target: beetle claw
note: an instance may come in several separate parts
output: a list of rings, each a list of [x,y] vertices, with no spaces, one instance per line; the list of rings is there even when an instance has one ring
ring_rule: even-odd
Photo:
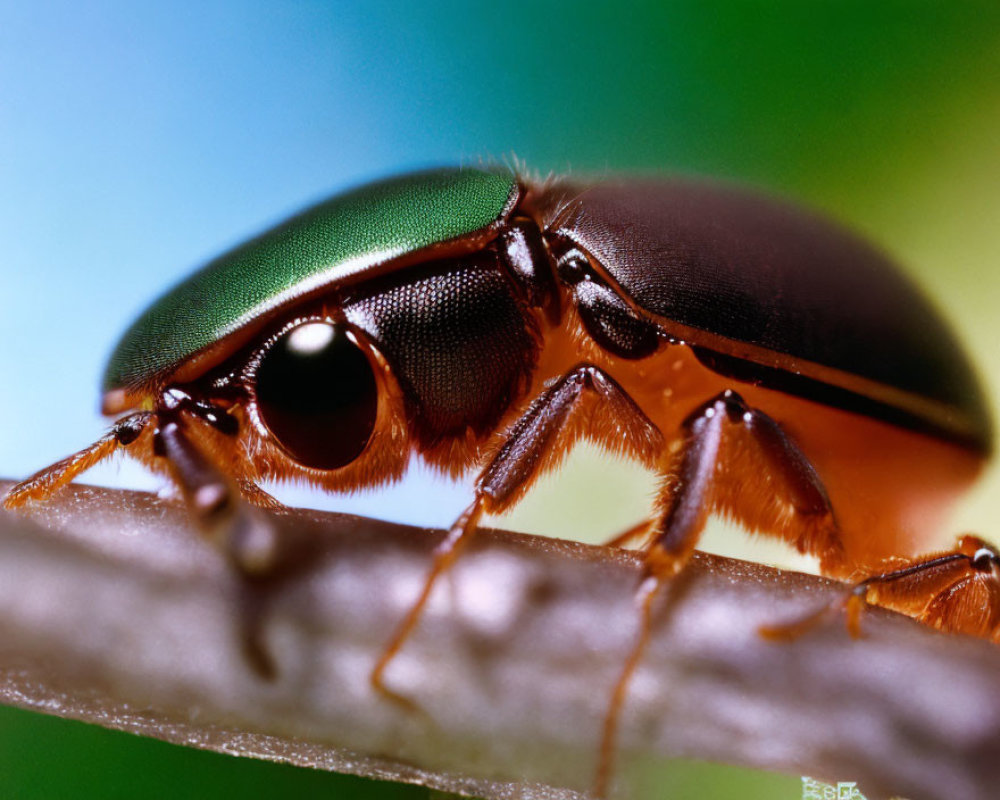
[[[383,671],[373,672],[370,677],[370,683],[372,687],[381,697],[395,705],[408,714],[412,714],[427,715],[427,712],[413,699],[403,694],[391,689],[384,683],[383,676]]]
[[[836,613],[839,607],[844,607],[839,600],[822,606],[817,610],[791,622],[786,623],[763,625],[758,627],[758,635],[769,641],[783,643],[794,641],[815,629]]]

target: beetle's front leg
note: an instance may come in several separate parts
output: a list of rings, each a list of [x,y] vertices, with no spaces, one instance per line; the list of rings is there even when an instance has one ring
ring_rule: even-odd
[[[589,396],[599,401],[603,426],[614,433],[614,446],[650,464],[663,449],[663,438],[659,430],[615,381],[598,367],[584,363],[575,367],[546,390],[514,424],[500,448],[476,481],[475,499],[454,524],[435,551],[433,565],[419,596],[389,642],[370,676],[372,685],[381,693],[407,706],[411,703],[385,687],[384,672],[415,627],[437,580],[453,563],[462,547],[468,543],[483,513],[502,512],[513,505],[542,470],[554,464],[583,432],[602,428],[593,418],[580,419]]]
[[[195,416],[230,438],[238,432],[234,419],[216,409],[197,408],[184,403],[175,409],[158,411],[156,427],[153,434],[153,454],[162,458],[173,483],[178,487],[196,524],[209,538],[216,542],[234,565],[245,575],[258,575],[266,572],[273,563],[277,546],[272,528],[253,508],[241,501],[237,495],[247,495],[247,487],[234,485],[192,440],[187,431],[188,417]]]
[[[186,430],[187,420],[195,419],[227,437],[234,437],[238,431],[237,421],[222,409],[175,390],[167,390],[156,411],[137,412],[118,420],[107,434],[88,447],[43,469],[10,489],[3,501],[3,508],[16,509],[32,501],[43,501],[82,473],[124,448],[151,446],[152,452],[180,491],[198,527],[218,543],[237,568],[248,574],[260,574],[273,562],[275,544],[270,528],[259,515],[235,498],[233,486],[192,441]],[[249,481],[237,480],[238,494],[258,507],[274,510],[281,505]]]

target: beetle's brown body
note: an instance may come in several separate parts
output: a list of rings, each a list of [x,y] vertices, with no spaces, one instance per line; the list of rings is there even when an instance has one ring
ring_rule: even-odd
[[[821,477],[836,515],[837,539],[844,552],[834,551],[824,565],[824,573],[847,579],[880,566],[885,559],[921,553],[938,541],[952,504],[981,472],[983,458],[957,445],[876,420],[764,387],[736,383],[704,366],[686,345],[675,345],[639,362],[599,356],[585,335],[551,336],[552,347],[543,352],[536,378],[541,386],[581,360],[593,360],[621,384],[661,431],[675,432],[668,437],[667,450],[676,453],[684,436],[683,422],[694,407],[726,390],[736,388],[749,405],[780,421]],[[795,546],[808,522],[795,515],[766,467],[737,438],[731,455],[721,466],[714,509],[743,523],[750,530],[779,536]],[[613,449],[624,449],[613,430],[600,444]],[[581,434],[593,436],[601,424],[581,424]]]
[[[842,578],[880,566],[885,559],[922,552],[938,536],[952,501],[975,480],[991,447],[991,422],[975,377],[953,337],[925,301],[878,251],[812,215],[759,196],[701,182],[647,182],[588,187],[555,183],[528,200],[548,228],[579,242],[638,311],[653,315],[665,334],[681,342],[638,360],[612,357],[576,322],[546,332],[542,340],[551,343],[536,372],[538,386],[555,379],[579,361],[590,361],[609,371],[676,447],[686,416],[702,402],[728,389],[736,389],[750,405],[780,421],[821,477],[835,514],[842,559],[830,552],[823,571]],[[799,540],[798,521],[761,465],[735,441],[732,460],[718,484],[717,508],[757,531],[780,534],[793,545]],[[743,365],[741,381],[727,374],[733,363]],[[700,279],[691,280],[693,260]]]
[[[586,186],[553,184],[538,200],[546,229],[580,244],[637,308],[654,316],[671,335],[743,363],[775,368],[788,376],[757,374],[760,381],[793,393],[808,394],[828,405],[843,406],[959,441],[986,454],[991,448],[991,423],[978,383],[964,354],[937,313],[885,256],[872,246],[813,214],[750,192],[694,181],[650,181]]]
[[[599,789],[606,780],[616,718],[628,680],[643,650],[655,590],[684,567],[710,511],[720,512],[817,558],[825,575],[866,580],[867,597],[947,628],[989,636],[969,597],[998,580],[992,560],[956,551],[949,568],[979,571],[975,581],[913,581],[913,571],[882,573],[889,558],[912,565],[938,531],[953,499],[976,477],[991,449],[991,421],[972,369],[947,327],[925,300],[877,250],[813,215],[746,191],[689,181],[529,182],[480,175],[496,215],[456,237],[435,242],[420,228],[418,245],[383,257],[345,249],[344,264],[309,266],[299,284],[254,297],[260,312],[221,318],[217,339],[193,328],[179,336],[190,352],[181,361],[164,355],[145,373],[139,363],[143,347],[202,300],[200,286],[231,288],[228,281],[303,240],[314,255],[317,216],[350,235],[359,220],[341,218],[357,197],[306,213],[247,247],[210,265],[142,318],[114,357],[104,408],[112,414],[141,407],[98,444],[20,484],[5,501],[9,507],[44,496],[120,446],[173,479],[203,524],[227,508],[229,485],[257,506],[275,503],[258,485],[265,480],[302,480],[335,491],[375,485],[401,476],[412,452],[451,475],[477,468],[476,496],[440,550],[426,587],[373,672],[373,683],[384,692],[383,671],[414,625],[433,585],[471,535],[482,513],[506,511],[581,438],[637,459],[663,479],[645,530],[646,573],[641,594],[642,633],[615,691],[606,729]],[[269,375],[292,373],[314,356],[289,344],[302,331],[320,334],[327,357],[360,359],[375,389],[346,397],[364,430],[341,428],[337,408],[307,412],[299,432],[291,401]],[[386,183],[374,193],[391,209],[414,191],[409,184]],[[452,193],[470,176],[441,172],[429,177]],[[437,196],[415,177],[422,201]]]

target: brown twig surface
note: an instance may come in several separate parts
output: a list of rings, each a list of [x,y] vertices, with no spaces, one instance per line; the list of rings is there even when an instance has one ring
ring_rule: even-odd
[[[284,543],[281,565],[272,577],[250,585],[236,578],[221,556],[191,533],[182,509],[150,495],[75,486],[25,514],[0,513],[0,701],[206,749],[431,786],[488,798],[569,798],[586,791],[593,777],[599,731],[611,687],[635,633],[634,595],[639,561],[632,553],[485,530],[435,593],[419,629],[387,672],[390,685],[419,704],[420,713],[405,711],[370,691],[367,674],[392,630],[418,591],[439,533],[348,516],[302,511],[272,517]],[[623,722],[616,792],[629,795],[629,763],[638,756],[685,756],[858,782],[869,798],[899,794],[912,798],[993,798],[1000,783],[1000,649],[979,640],[936,634],[892,613],[872,612],[864,618],[865,639],[851,641],[836,618],[792,643],[772,644],[757,636],[758,625],[793,619],[830,601],[841,588],[822,579],[701,554],[660,603],[651,648],[633,683]]]

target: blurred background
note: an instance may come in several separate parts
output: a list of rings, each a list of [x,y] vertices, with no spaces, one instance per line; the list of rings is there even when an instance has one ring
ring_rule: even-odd
[[[890,250],[942,309],[969,348],[992,397],[1000,382],[1000,7],[995,3],[637,4],[624,11],[587,3],[430,4],[212,2],[143,6],[122,2],[0,2],[0,476],[21,477],[95,440],[107,426],[97,413],[97,380],[116,337],[147,303],[198,264],[312,201],[357,183],[414,168],[515,156],[536,171],[698,172],[754,183],[824,210]],[[18,711],[0,709],[0,793],[5,797],[208,797],[230,792],[249,799],[319,791],[359,797],[424,798],[427,791],[204,754]],[[581,449],[562,473],[540,485],[502,525],[518,529],[599,540],[635,521],[645,510],[653,482],[641,472]],[[435,526],[448,524],[467,502],[469,491],[415,468],[403,485],[372,497],[326,498],[302,489],[283,494],[285,500]],[[799,779],[708,765],[672,764],[649,772],[649,796],[798,798]],[[957,512],[951,533],[970,528],[1000,538],[1000,478],[994,469]],[[734,555],[790,563],[776,549],[754,550],[740,532],[713,525],[707,546]],[[87,481],[155,489],[157,482],[128,462],[96,468]]]

